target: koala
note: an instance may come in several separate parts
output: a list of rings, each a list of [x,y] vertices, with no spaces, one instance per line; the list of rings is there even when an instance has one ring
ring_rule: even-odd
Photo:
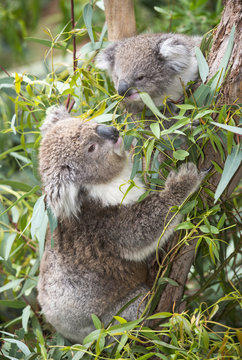
[[[117,312],[132,299],[140,295],[145,295],[149,290],[146,284],[147,268],[146,260],[156,249],[158,240],[168,221],[170,223],[159,243],[164,244],[180,219],[180,215],[176,216],[168,210],[173,206],[182,204],[187,197],[198,189],[204,176],[204,172],[199,172],[194,164],[190,163],[181,166],[178,172],[172,171],[168,176],[163,191],[153,191],[143,201],[137,202],[145,190],[141,179],[135,178],[136,185],[125,195],[132,168],[132,158],[124,149],[123,142],[116,128],[96,123],[84,122],[77,118],[71,117],[64,107],[58,107],[50,110],[42,127],[42,138],[39,154],[39,170],[46,195],[47,204],[57,219],[58,224],[53,234],[54,246],[51,246],[51,232],[47,233],[45,250],[41,262],[38,286],[38,301],[47,320],[56,330],[73,343],[80,343],[87,334],[94,329],[91,314],[97,315],[106,326]],[[141,299],[139,298],[123,311],[122,316],[129,320],[136,319]],[[144,310],[144,303],[139,310]]]
[[[158,33],[156,34],[147,34],[123,39],[113,43],[99,53],[96,60],[96,66],[103,70],[107,70],[112,78],[115,88],[120,96],[125,96],[124,100],[126,108],[132,113],[136,113],[142,111],[144,105],[139,96],[139,92],[147,92],[151,97],[157,106],[162,105],[165,97],[167,97],[174,102],[178,102],[183,95],[184,92],[182,84],[186,85],[190,81],[195,81],[198,76],[198,68],[195,53],[195,47],[200,46],[201,38],[198,36],[190,37],[179,34],[172,34]]]

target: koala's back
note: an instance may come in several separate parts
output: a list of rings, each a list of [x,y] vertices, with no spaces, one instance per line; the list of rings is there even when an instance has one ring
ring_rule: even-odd
[[[40,277],[38,285],[39,299],[44,313],[48,321],[69,339],[80,342],[87,333],[94,330],[90,315],[95,314],[105,323],[124,305],[129,301],[131,293],[133,298],[147,291],[144,281],[146,277],[146,264],[122,259],[115,252],[115,242],[112,242],[109,232],[109,212],[115,212],[115,207],[109,207],[106,214],[103,210],[100,217],[95,209],[89,213],[93,215],[92,220],[84,216],[79,220],[73,218],[60,222],[54,233],[54,247],[51,249],[51,236],[48,232],[45,252],[41,264]],[[140,299],[133,305],[137,310]],[[130,309],[131,313],[130,320],[134,317],[133,309]],[[129,321],[129,316],[125,313],[126,317]]]

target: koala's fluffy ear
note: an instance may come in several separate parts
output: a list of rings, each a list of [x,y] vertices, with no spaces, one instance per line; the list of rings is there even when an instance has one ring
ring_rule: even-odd
[[[65,107],[66,106],[53,106],[49,108],[48,108],[46,113],[46,117],[44,121],[44,122],[40,128],[43,137],[46,133],[49,128],[59,121],[68,118],[70,118],[70,115]]]
[[[96,63],[97,68],[101,69],[102,70],[106,70],[110,73],[112,72],[114,64],[116,47],[117,47],[117,43],[115,42],[103,50],[97,55],[95,63]]]
[[[180,72],[186,69],[189,65],[189,52],[188,48],[177,40],[175,39],[169,38],[165,40],[162,40],[158,45],[158,52],[160,57],[161,55],[162,60],[166,60],[168,65],[176,72]]]

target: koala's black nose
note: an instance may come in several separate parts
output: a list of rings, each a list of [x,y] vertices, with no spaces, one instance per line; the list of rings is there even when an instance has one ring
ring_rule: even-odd
[[[128,83],[124,80],[120,80],[119,83],[118,88],[117,90],[119,95],[123,96],[126,95],[126,94],[130,87]]]
[[[98,125],[96,130],[98,135],[106,139],[111,140],[115,143],[116,143],[119,137],[119,131],[114,127],[113,126],[111,127],[103,125]]]

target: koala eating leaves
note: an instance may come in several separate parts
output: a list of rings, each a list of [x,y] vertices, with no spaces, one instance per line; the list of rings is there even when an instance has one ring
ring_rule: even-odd
[[[167,97],[176,103],[183,95],[183,91],[182,82],[185,86],[189,81],[195,81],[198,76],[198,68],[195,53],[195,46],[200,46],[201,40],[199,36],[190,37],[179,34],[157,34],[147,34],[123,39],[113,43],[99,53],[96,62],[96,66],[103,70],[107,70],[111,76],[118,94],[125,97],[125,105],[130,112],[136,113],[142,111],[144,105],[140,98],[138,93],[144,91],[149,94],[157,106],[162,105],[165,97]]]
[[[181,205],[189,195],[197,190],[205,174],[198,171],[195,165],[190,163],[181,166],[178,172],[171,172],[166,181],[164,190],[153,192],[142,201],[136,202],[144,191],[142,182],[139,178],[135,179],[137,186],[130,190],[120,206],[123,196],[119,188],[129,180],[132,168],[132,160],[124,150],[122,140],[116,128],[89,122],[81,122],[80,119],[71,117],[64,107],[56,107],[49,112],[41,129],[43,137],[39,154],[39,169],[48,205],[59,222],[53,234],[54,247],[51,246],[51,233],[47,232],[46,247],[41,262],[38,286],[38,301],[47,320],[66,338],[75,343],[80,342],[94,327],[90,316],[95,313],[105,325],[111,321],[113,316],[130,300],[141,294],[145,294],[149,290],[146,284],[146,265],[144,260],[156,250],[157,242],[166,224],[175,214],[168,211],[172,206]],[[137,316],[137,310],[141,299],[137,299],[121,314],[128,320],[134,320]],[[178,214],[172,221],[161,240],[163,244],[181,218]]]

